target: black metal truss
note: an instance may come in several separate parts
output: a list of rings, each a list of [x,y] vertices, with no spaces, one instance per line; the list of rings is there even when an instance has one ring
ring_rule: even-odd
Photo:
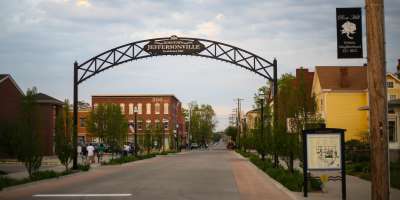
[[[276,60],[270,62],[263,58],[255,54],[237,47],[227,44],[210,40],[195,38],[179,38],[183,39],[199,40],[206,47],[201,53],[187,54],[186,55],[205,57],[227,62],[241,67],[251,71],[271,81],[274,81],[274,77],[270,74],[268,70],[276,65]],[[145,45],[152,40],[156,40],[169,39],[167,38],[154,38],[130,43],[108,50],[88,60],[77,66],[78,76],[77,84],[79,84],[93,76],[105,70],[120,64],[139,59],[156,56],[160,56],[160,54],[151,54],[143,50]]]

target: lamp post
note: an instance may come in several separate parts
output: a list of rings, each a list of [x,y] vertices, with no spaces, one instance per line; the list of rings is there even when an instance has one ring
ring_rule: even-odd
[[[134,108],[134,152],[136,157],[137,155],[138,144],[137,141],[137,117],[138,109],[136,105]]]
[[[177,153],[180,149],[179,146],[179,124],[176,124],[176,147]]]
[[[264,142],[264,104],[265,94],[262,92],[260,92],[258,98],[259,101],[261,105],[260,107],[261,109],[260,113],[261,123],[260,122],[261,128],[261,139],[262,141],[260,142]]]

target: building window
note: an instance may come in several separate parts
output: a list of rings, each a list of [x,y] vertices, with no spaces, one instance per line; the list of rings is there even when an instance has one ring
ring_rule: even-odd
[[[140,120],[138,120],[137,123],[137,128],[138,130],[142,130],[143,124],[144,123]]]
[[[133,105],[131,102],[129,105],[129,115],[133,115],[134,109]]]
[[[159,120],[155,120],[155,125],[156,129],[162,129],[162,128],[161,124]]]
[[[396,124],[395,121],[389,121],[388,124],[389,140],[389,142],[397,142],[396,128]]]
[[[168,103],[164,103],[164,107],[163,111],[164,109],[164,114],[169,114],[169,104]]]
[[[142,114],[142,104],[140,103],[137,104],[138,110],[138,114]]]
[[[122,115],[123,114],[125,113],[125,104],[121,103],[120,106]]]
[[[83,127],[81,128],[86,127],[86,118],[80,118],[80,127]]]
[[[155,105],[155,114],[160,114],[160,105],[161,104],[157,103]]]
[[[396,95],[390,95],[389,98],[389,100],[395,100],[396,99]]]
[[[151,105],[152,104],[148,103],[146,105],[146,114],[151,114]]]
[[[151,128],[151,120],[146,120],[146,128],[145,126],[146,130],[152,129]]]
[[[386,82],[387,89],[388,88],[393,88],[393,82]]]
[[[163,125],[164,129],[169,129],[169,121],[167,120],[163,120]]]

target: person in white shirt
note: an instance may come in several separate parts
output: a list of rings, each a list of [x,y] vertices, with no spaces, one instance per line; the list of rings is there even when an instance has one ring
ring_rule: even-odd
[[[90,144],[86,147],[88,156],[90,163],[94,163],[95,162],[94,155],[95,148],[94,147],[92,144]]]

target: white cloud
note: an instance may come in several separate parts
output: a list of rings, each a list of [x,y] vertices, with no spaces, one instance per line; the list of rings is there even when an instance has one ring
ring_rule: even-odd
[[[193,34],[205,37],[211,38],[215,38],[221,31],[221,30],[220,26],[216,24],[216,23],[212,21],[207,21],[209,22],[204,22],[196,26],[196,30],[193,32],[191,33]]]
[[[76,5],[80,7],[88,7],[92,5],[90,3],[89,0],[77,0]]]

